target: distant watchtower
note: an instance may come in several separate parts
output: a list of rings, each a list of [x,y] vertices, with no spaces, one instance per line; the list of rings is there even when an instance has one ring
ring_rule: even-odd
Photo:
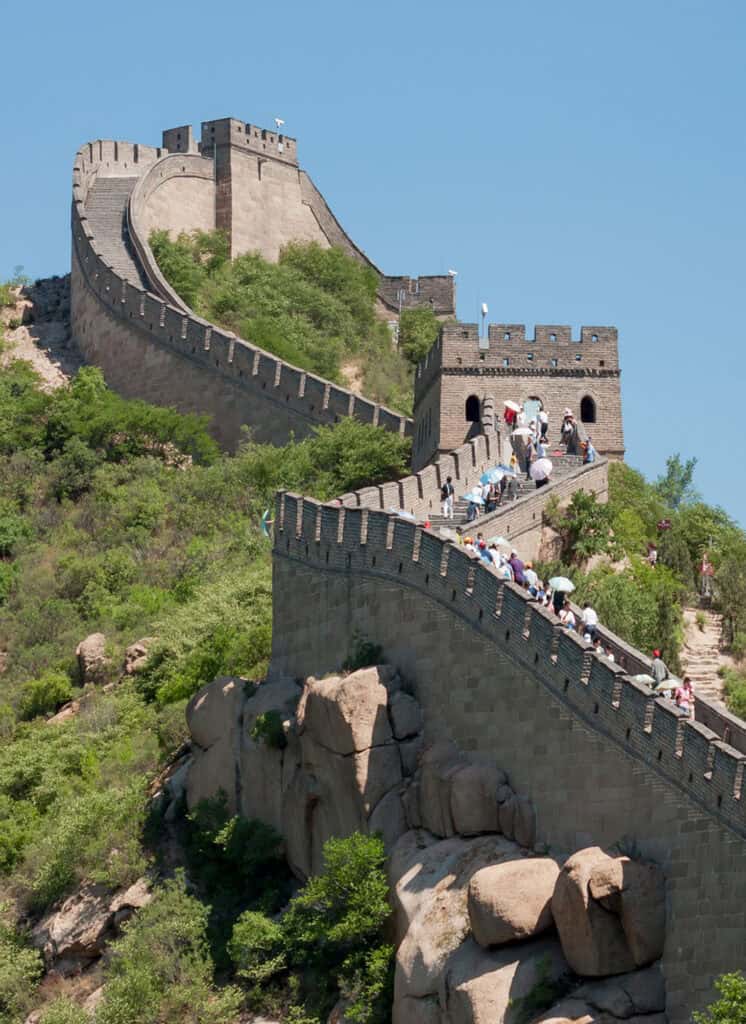
[[[480,339],[477,324],[445,324],[437,341],[416,369],[415,386],[413,467],[415,471],[477,434],[495,429],[498,417],[502,419],[506,399],[522,404],[530,420],[543,408],[549,416],[549,444],[557,442],[564,408],[569,407],[588,433],[599,453],[621,459],[624,455],[617,334],[615,327],[582,327],[579,339],[573,339],[569,326],[536,326],[533,338],[527,338],[524,324],[490,324],[487,337]]]

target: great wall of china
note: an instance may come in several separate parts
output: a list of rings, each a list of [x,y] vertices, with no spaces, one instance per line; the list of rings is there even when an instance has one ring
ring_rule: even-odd
[[[151,229],[225,228],[234,252],[263,247],[268,255],[293,238],[316,239],[367,259],[347,237],[308,176],[297,168],[296,142],[230,119],[203,123],[201,153],[186,128],[164,132],[164,149],[102,140],[84,145],[76,155],[73,177],[71,309],[73,337],[87,360],[102,367],[108,383],[122,394],[211,414],[219,443],[233,448],[247,424],[258,440],[277,444],[348,415],[416,439],[415,475],[322,503],[290,494],[279,494],[275,518],[273,675],[305,676],[339,669],[358,634],[371,638],[409,681],[425,712],[427,732],[454,740],[464,751],[491,754],[510,769],[514,788],[536,806],[538,835],[573,849],[584,843],[613,844],[624,837],[666,871],[668,932],[663,960],[670,1022],[683,1024],[708,997],[714,975],[731,968],[746,943],[746,814],[742,797],[746,741],[745,724],[705,701],[697,701],[697,721],[683,720],[672,706],[629,678],[650,664],[645,656],[608,635],[622,665],[605,662],[512,584],[502,582],[476,558],[422,526],[427,514],[437,510],[440,484],[447,474],[465,489],[502,456],[500,432],[460,421],[453,433],[454,410],[473,386],[455,365],[445,370],[439,348],[417,370],[417,387],[423,399],[413,421],[278,358],[194,315],[160,276],[147,241]],[[577,393],[612,411],[598,430],[611,457],[623,454],[615,330],[583,327],[578,343],[563,328],[537,328],[531,363],[520,372],[529,398],[543,373],[560,403],[563,379],[575,379]],[[590,467],[567,463],[552,484],[483,520],[531,555],[538,549],[544,504],[552,494],[564,500],[579,488],[606,497],[608,462],[603,458]],[[385,316],[408,304],[429,303],[440,316],[455,312],[451,278],[382,278],[378,305]],[[488,341],[524,356],[525,329],[515,325],[493,325]],[[511,356],[492,349],[492,377],[508,376]],[[473,328],[458,324],[466,343],[486,354]],[[419,520],[413,524],[387,512],[391,507],[408,510]],[[449,375],[459,386],[446,401],[444,381]],[[569,365],[558,366],[557,342]],[[484,372],[475,354],[474,376]]]

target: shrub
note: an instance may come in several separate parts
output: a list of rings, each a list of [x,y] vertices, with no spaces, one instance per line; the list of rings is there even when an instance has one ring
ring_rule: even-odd
[[[381,645],[374,643],[362,636],[355,636],[354,645],[350,654],[343,664],[343,671],[353,672],[363,668],[381,664],[383,660],[383,649]]]
[[[268,746],[274,749],[282,749],[288,744],[284,731],[282,717],[277,710],[270,710],[258,716],[251,731],[251,737],[257,742],[262,741]]]
[[[30,1008],[36,988],[42,974],[42,960],[38,951],[26,947],[20,936],[8,923],[9,909],[7,905],[0,904],[0,1024],[15,1024],[24,1018]]]
[[[45,1007],[42,1011],[39,1020],[39,1024],[90,1024],[90,1017],[83,1008],[67,997],[59,997]]]
[[[715,981],[714,986],[720,997],[702,1013],[694,1012],[693,1017],[695,1024],[746,1024],[746,978],[741,971],[723,974]]]
[[[19,707],[19,715],[22,719],[27,720],[55,711],[63,704],[70,700],[72,695],[72,688],[70,680],[64,673],[50,671],[45,673],[39,678],[26,683],[22,686]]]
[[[428,352],[437,338],[442,325],[431,308],[424,308],[411,309],[402,311],[399,323],[399,346],[401,351],[411,364],[416,365]]]
[[[183,1024],[186,1020],[203,1024],[232,1024],[239,1009],[240,997],[236,989],[229,987],[218,990],[213,983],[213,966],[207,946],[207,908],[187,892],[183,873],[179,872],[126,927],[124,936],[112,945],[112,956],[106,972],[106,984],[103,1000],[96,1014],[96,1024]]]
[[[724,667],[721,671],[723,682],[723,687],[727,706],[730,711],[742,719],[746,719],[746,672]]]
[[[706,617],[704,612],[698,610],[695,614],[695,623],[698,629],[702,632],[704,631],[706,623]]]
[[[286,967],[286,958],[283,946],[283,934],[282,927],[262,913],[247,911],[239,917],[234,926],[228,950],[238,976],[252,983],[263,982]]]

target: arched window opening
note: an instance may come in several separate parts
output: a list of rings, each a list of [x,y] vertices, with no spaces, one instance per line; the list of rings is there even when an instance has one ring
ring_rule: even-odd
[[[596,402],[589,396],[584,396],[581,401],[580,408],[581,422],[586,423],[596,423]]]
[[[465,408],[465,417],[466,421],[476,423],[480,422],[480,405],[479,398],[475,395],[471,395],[466,399]]]

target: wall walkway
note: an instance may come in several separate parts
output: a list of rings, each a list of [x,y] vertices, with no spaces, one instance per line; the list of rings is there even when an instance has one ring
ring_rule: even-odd
[[[681,718],[669,701],[652,698],[646,687],[634,683],[622,668],[596,656],[578,636],[561,630],[550,612],[532,603],[524,590],[501,580],[476,557],[412,523],[378,510],[324,505],[289,494],[278,495],[275,524],[272,673],[304,676],[337,670],[360,634],[383,647],[387,659],[402,671],[425,710],[428,733],[448,736],[464,749],[491,755],[510,771],[512,787],[535,803],[540,837],[567,851],[592,843],[630,845],[663,865],[668,879],[668,934],[664,960],[671,1022],[682,1024],[707,1000],[714,975],[739,966],[746,939],[746,814],[742,797],[745,758],[701,724]]]

